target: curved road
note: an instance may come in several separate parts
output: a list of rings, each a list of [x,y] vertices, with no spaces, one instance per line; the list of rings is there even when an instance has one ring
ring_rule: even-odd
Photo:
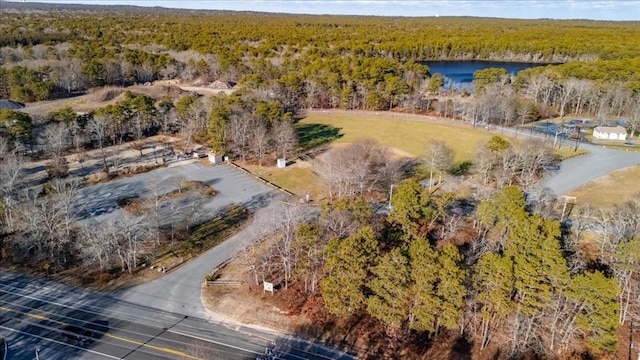
[[[615,150],[592,144],[582,144],[581,147],[589,151],[590,154],[575,157],[562,162],[560,170],[547,172],[541,184],[542,186],[550,188],[556,195],[563,195],[578,187],[607,174],[613,171],[632,166],[640,165],[640,153],[632,151]]]
[[[607,174],[613,171],[636,165],[640,165],[640,152],[612,149],[605,146],[587,143],[583,143],[578,146],[590,152],[589,154],[577,156],[563,161],[559,170],[546,171],[545,175],[541,182],[541,186],[551,189],[557,195],[563,195],[589,182]],[[511,128],[503,128],[499,127],[493,132],[506,133],[518,137],[532,137],[553,142],[553,136],[534,132],[524,131]],[[574,142],[566,139],[564,146],[573,148]]]
[[[582,143],[579,147],[590,151],[589,155],[583,155],[563,161],[560,170],[547,172],[540,185],[550,189],[557,195],[563,195],[572,190],[610,172],[631,166],[640,164],[640,152],[616,150],[592,144]],[[497,126],[491,132],[497,135],[506,135],[518,138],[531,137],[553,142],[553,136],[531,131]],[[397,121],[415,121],[445,124],[450,123],[449,119],[437,118],[430,116],[415,114],[399,114],[391,113],[392,118]],[[378,115],[378,112],[353,110],[311,110],[318,112],[340,114],[361,114]],[[574,143],[566,139],[565,144],[570,147]],[[454,126],[451,131],[455,131]]]
[[[204,276],[238,252],[245,236],[251,236],[260,225],[256,222],[202,255],[156,280],[133,288],[106,295],[47,281],[0,271],[0,337],[4,336],[10,345],[9,354],[12,359],[33,359],[35,349],[40,349],[43,359],[161,359],[255,359],[263,353],[266,346],[273,342],[277,343],[275,351],[280,359],[353,359],[353,357],[335,350],[277,333],[234,325],[227,325],[212,317],[205,311],[201,301],[201,286]],[[273,193],[262,184],[240,171],[229,166],[205,168],[192,163],[173,169],[164,169],[141,176],[83,189],[85,197],[99,202],[91,206],[107,209],[99,215],[103,217],[112,215],[109,204],[114,198],[111,191],[143,191],[145,176],[160,178],[172,171],[186,172],[187,178],[196,178],[215,185],[219,193],[214,199],[224,203],[240,203],[253,210],[266,205],[273,199]],[[94,339],[88,344],[71,340],[64,330],[69,325],[91,330]]]

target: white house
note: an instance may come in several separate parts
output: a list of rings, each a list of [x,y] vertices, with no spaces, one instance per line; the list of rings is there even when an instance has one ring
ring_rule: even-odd
[[[593,135],[595,139],[606,140],[618,140],[622,141],[626,140],[627,132],[625,128],[621,126],[611,127],[599,126],[594,128]]]

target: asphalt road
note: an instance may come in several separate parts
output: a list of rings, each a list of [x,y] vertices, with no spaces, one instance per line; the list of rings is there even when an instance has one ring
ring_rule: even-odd
[[[627,167],[640,165],[640,153],[637,152],[617,150],[591,144],[580,145],[591,153],[589,154],[576,157],[563,161],[559,170],[547,171],[541,183],[542,186],[550,188],[556,195],[563,195],[589,182],[616,170],[622,169]]]
[[[214,269],[237,253],[245,236],[249,236],[250,230],[246,228],[244,230],[236,234],[222,243],[182,266],[173,270],[161,278],[148,283],[112,294],[116,298],[137,304],[142,304],[167,311],[176,312],[187,315],[204,318],[209,318],[209,314],[205,311],[201,299],[201,286],[205,275],[209,274]]]
[[[541,186],[546,187],[553,191],[557,195],[563,195],[589,182],[607,174],[613,171],[636,165],[640,165],[640,152],[627,151],[608,148],[604,146],[586,143],[583,143],[578,146],[590,152],[590,154],[582,155],[566,160],[562,162],[559,170],[546,171],[544,177],[541,182]],[[492,131],[498,134],[504,133],[521,138],[536,138],[546,140],[553,144],[553,136],[529,131],[518,131],[512,128],[503,128],[499,127]],[[567,140],[564,146],[572,147],[575,143],[571,140]]]
[[[226,206],[234,203],[244,205],[253,210],[267,205],[275,195],[270,189],[241,171],[229,165],[209,167],[196,163],[162,169],[117,181],[85,188],[78,198],[91,200],[83,202],[83,213],[99,220],[123,211],[117,207],[116,198],[126,196],[150,196],[149,184],[153,180],[164,187],[166,192],[173,186],[171,179],[178,175],[194,180],[204,181],[214,187],[219,193],[204,205],[205,214],[213,216]],[[113,294],[118,299],[163,310],[201,318],[208,318],[201,301],[201,286],[204,276],[238,252],[244,238],[249,232],[245,229],[219,245],[155,281]]]
[[[167,312],[150,307],[118,301],[109,296],[61,284],[2,272],[0,276],[0,331],[9,343],[9,359],[33,359],[38,349],[40,359],[137,359],[254,359],[261,354],[272,339],[255,334],[244,333],[198,318]],[[91,332],[91,342],[83,343],[66,336],[64,330],[69,324]]]
[[[299,360],[353,359],[352,357],[320,346],[258,330],[227,326],[204,319],[166,311],[143,305],[119,300],[111,296],[41,279],[0,271],[0,336],[5,338],[8,344],[8,359],[33,360],[37,351],[41,360],[91,359],[125,359],[129,360],[176,359],[196,360],[201,359],[255,359],[263,355],[267,347],[275,344],[274,351],[278,359]],[[71,325],[89,332],[85,334],[87,341],[82,342],[68,335],[73,335],[64,329]]]
[[[256,222],[216,247],[155,281],[136,287],[107,295],[48,281],[0,271],[0,336],[4,336],[9,344],[9,359],[33,359],[37,348],[41,359],[255,359],[264,353],[266,347],[275,343],[273,353],[280,359],[354,359],[344,353],[292,337],[246,327],[226,325],[211,317],[205,310],[201,301],[201,286],[203,277],[239,251],[245,237],[253,235]],[[101,221],[121,212],[116,202],[119,197],[151,195],[151,183],[161,184],[163,191],[170,191],[175,184],[174,177],[178,175],[208,183],[219,193],[202,207],[211,215],[230,204],[241,204],[255,210],[268,204],[275,195],[268,188],[237,169],[226,165],[210,167],[192,163],[158,170],[140,175],[82,189],[77,202],[81,218]],[[92,339],[91,343],[81,343],[65,336],[64,328],[71,325],[91,331]]]

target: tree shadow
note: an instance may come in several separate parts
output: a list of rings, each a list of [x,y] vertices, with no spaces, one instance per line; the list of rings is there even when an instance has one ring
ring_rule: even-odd
[[[306,151],[331,142],[345,135],[340,132],[341,128],[335,127],[330,125],[313,123],[315,124],[297,124],[296,127],[298,133],[300,146],[304,152]]]
[[[471,360],[472,358],[473,343],[468,341],[467,337],[461,336],[455,341],[452,350],[449,356],[449,360]]]

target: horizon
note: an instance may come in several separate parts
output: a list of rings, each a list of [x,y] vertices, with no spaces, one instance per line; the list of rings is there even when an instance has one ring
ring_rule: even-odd
[[[426,0],[422,1],[410,0],[316,0],[266,1],[262,0],[220,1],[190,0],[179,2],[164,0],[59,0],[37,1],[28,0],[10,1],[0,0],[0,4],[5,2],[12,3],[35,3],[60,5],[134,6],[151,8],[156,7],[167,9],[245,11],[290,14],[364,16],[413,17],[478,17],[524,19],[588,20],[603,21],[640,21],[640,0],[591,0],[526,0],[514,1],[480,0],[476,1],[464,0]]]

